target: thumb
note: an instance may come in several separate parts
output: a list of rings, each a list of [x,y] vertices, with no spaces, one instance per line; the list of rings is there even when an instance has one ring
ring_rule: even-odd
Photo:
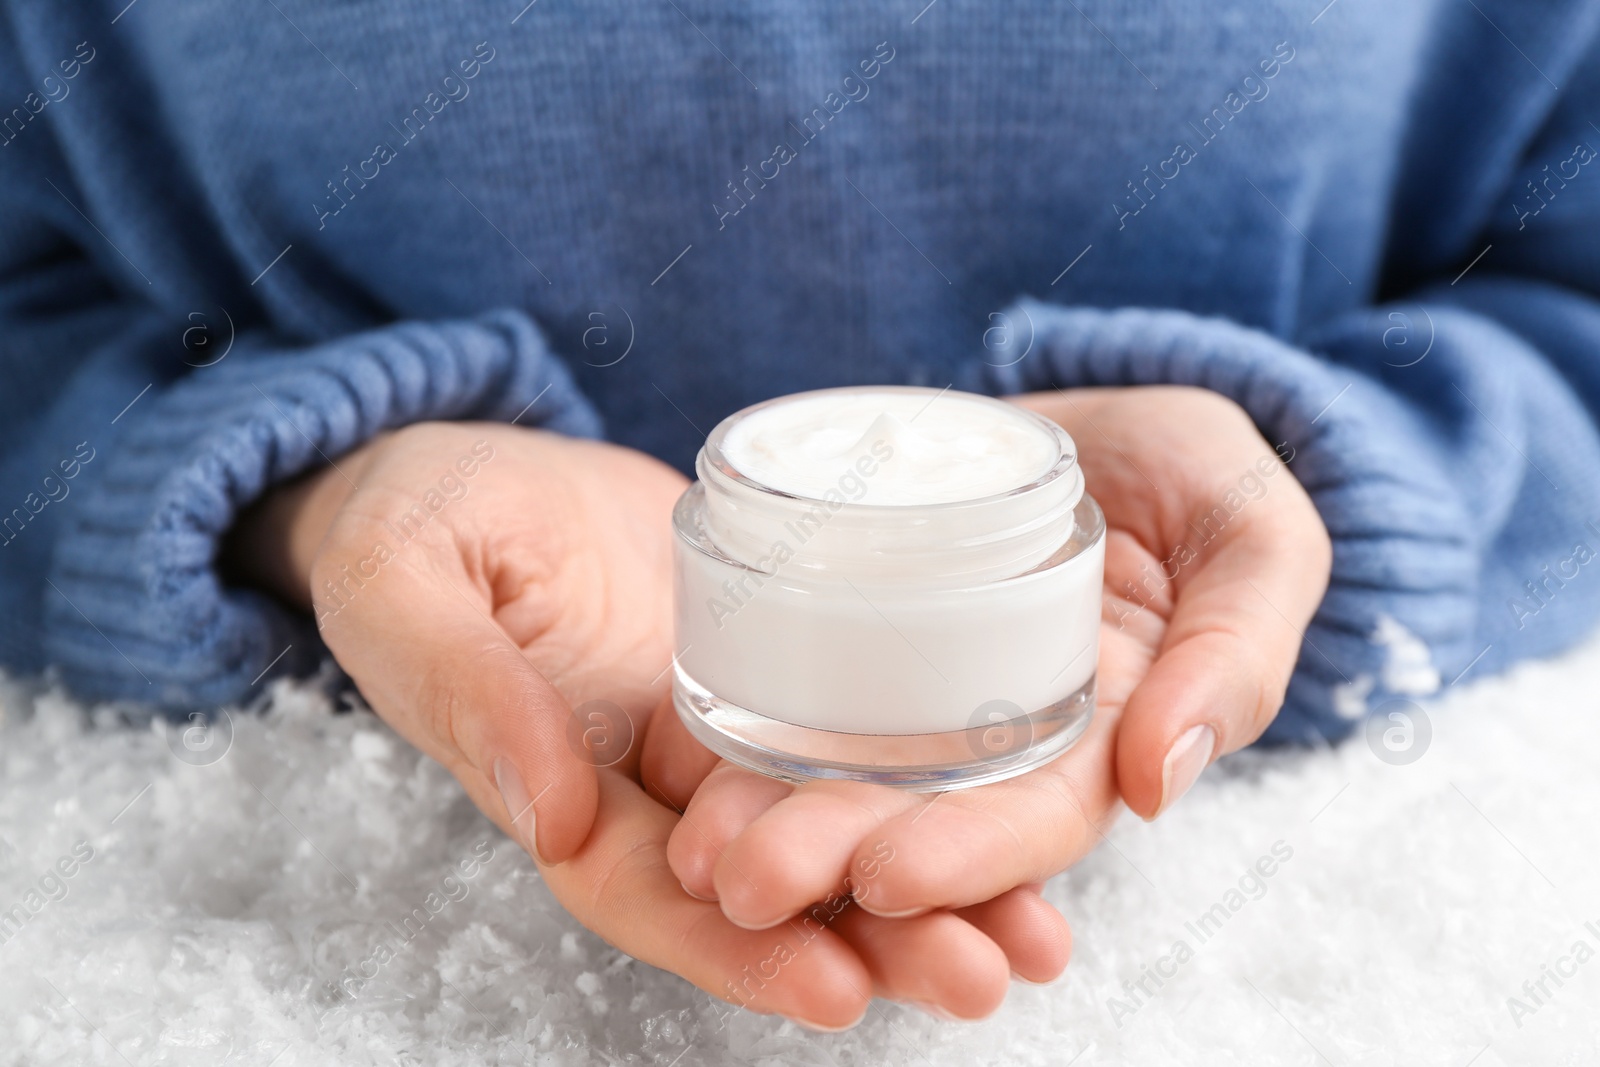
[[[572,711],[564,698],[497,623],[463,575],[458,580],[427,570],[391,564],[392,571],[354,591],[336,612],[319,613],[318,621],[328,645],[376,711],[405,738],[447,767],[460,780],[477,806],[545,865],[563,862],[581,847],[595,819],[598,801],[595,761],[580,744],[573,744]]]
[[[478,804],[544,866],[563,862],[581,847],[594,822],[599,800],[593,751],[574,738],[596,728],[577,731],[572,708],[554,686],[528,662],[521,650],[502,634],[498,645],[464,635],[456,647],[439,650],[445,659],[433,669],[442,680],[431,689],[435,708],[466,765],[451,768],[477,798],[491,787],[495,796]],[[477,790],[466,779],[484,779]]]
[[[1243,747],[1258,738],[1277,714],[1300,649],[1303,633],[1327,585],[1327,538],[1314,520],[1291,514],[1291,523],[1252,523],[1224,541],[1180,586],[1172,618],[1156,663],[1128,699],[1117,735],[1118,783],[1128,807],[1146,819],[1157,817],[1187,790],[1214,758]]]

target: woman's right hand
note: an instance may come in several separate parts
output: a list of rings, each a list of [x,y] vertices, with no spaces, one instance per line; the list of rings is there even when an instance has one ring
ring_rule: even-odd
[[[717,997],[829,1030],[854,1024],[874,995],[918,1003],[934,1013],[976,1018],[998,1006],[1013,973],[1038,982],[1055,978],[1065,966],[1070,940],[1065,922],[1032,886],[1021,886],[987,902],[900,919],[877,917],[842,895],[778,928],[755,931],[736,926],[717,905],[686,893],[667,861],[667,842],[683,816],[665,800],[692,790],[716,760],[696,744],[673,744],[679,758],[643,782],[640,755],[647,732],[676,727],[667,668],[672,656],[672,508],[686,481],[665,465],[632,450],[503,425],[421,424],[382,437],[295,484],[280,488],[242,518],[228,546],[232,560],[249,578],[316,612],[324,639],[380,717],[455,775],[480,809],[532,855],[553,893],[578,920],[621,950],[683,976]],[[865,898],[891,850],[851,873],[856,898]],[[722,827],[694,827],[717,838]]]

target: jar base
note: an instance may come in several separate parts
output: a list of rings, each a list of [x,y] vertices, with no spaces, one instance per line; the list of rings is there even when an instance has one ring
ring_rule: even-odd
[[[1095,710],[1096,679],[1094,675],[1079,689],[1047,707],[1020,716],[982,721],[970,728],[938,733],[899,735],[856,734],[816,729],[777,720],[721,699],[705,689],[675,664],[673,696],[678,715],[693,736],[717,755],[757,773],[797,783],[820,779],[862,781],[917,792],[949,791],[1003,781],[1042,766],[1064,753],[1086,731]]]

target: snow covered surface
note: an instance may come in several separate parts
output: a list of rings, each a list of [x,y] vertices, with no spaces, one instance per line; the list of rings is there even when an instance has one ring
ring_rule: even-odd
[[[741,1014],[724,1027],[705,993],[619,954],[564,915],[527,860],[475,811],[449,778],[365,713],[336,715],[313,689],[278,686],[266,714],[232,713],[232,741],[156,724],[138,728],[14,682],[0,685],[0,913],[20,906],[28,922],[12,935],[0,916],[0,1064],[248,1064],[277,1067],[330,1064],[872,1064],[1452,1064],[1592,1064],[1600,1037],[1600,867],[1597,849],[1600,644],[1559,661],[1446,687],[1436,702],[1383,707],[1375,729],[1334,751],[1243,755],[1214,768],[1176,811],[1153,827],[1126,819],[1095,854],[1048,889],[1075,927],[1075,961],[1054,987],[1018,986],[994,1019],[955,1026],[885,1003],[852,1033],[818,1037],[774,1019]]]

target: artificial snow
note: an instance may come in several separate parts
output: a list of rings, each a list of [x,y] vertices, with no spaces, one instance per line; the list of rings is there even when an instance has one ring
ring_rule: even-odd
[[[1424,754],[1404,765],[1364,732],[1336,750],[1242,755],[1214,768],[1175,810],[1152,826],[1125,817],[1102,847],[1046,890],[1074,926],[1075,956],[1064,980],[1045,988],[1018,984],[993,1019],[955,1026],[881,1001],[854,1032],[818,1037],[775,1018],[724,1014],[687,982],[626,958],[580,927],[549,896],[531,863],[474,809],[451,779],[364,711],[339,715],[313,687],[279,683],[262,712],[235,709],[215,726],[130,725],[111,709],[89,710],[37,685],[0,685],[0,1065],[608,1065],[944,1065],[1451,1064],[1591,1064],[1600,1035],[1600,867],[1595,845],[1600,644],[1561,660],[1446,688],[1425,706]]]

